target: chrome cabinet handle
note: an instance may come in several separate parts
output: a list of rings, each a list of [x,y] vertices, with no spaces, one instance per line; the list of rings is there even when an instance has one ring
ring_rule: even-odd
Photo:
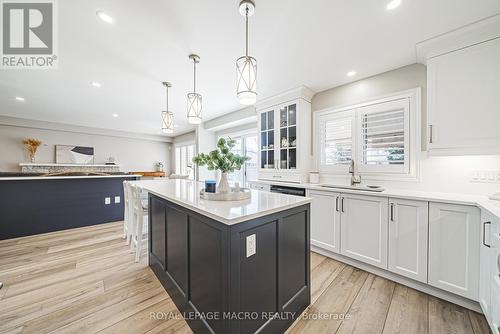
[[[341,210],[344,214],[345,211],[344,210],[344,197],[342,197],[341,200]]]
[[[488,223],[491,227],[491,221],[487,221],[489,222],[484,222],[483,225],[483,239],[482,241],[483,245],[489,248],[491,248],[491,245],[486,244],[485,239],[486,226]]]
[[[337,195],[336,200],[336,211],[339,212],[339,198]]]
[[[394,203],[391,203],[390,206],[390,220],[394,222]]]
[[[433,142],[433,125],[429,125],[429,143],[432,144]]]

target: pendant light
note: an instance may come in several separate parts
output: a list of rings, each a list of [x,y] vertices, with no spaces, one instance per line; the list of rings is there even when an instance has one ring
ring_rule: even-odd
[[[200,124],[202,120],[201,116],[202,108],[202,96],[196,92],[196,65],[200,60],[200,56],[192,54],[188,57],[193,61],[194,67],[194,79],[193,92],[187,94],[187,105],[188,103],[187,114],[188,122],[191,124]]]
[[[173,126],[174,116],[173,112],[169,110],[168,89],[173,86],[168,82],[162,82],[163,86],[166,87],[166,110],[161,112],[162,120],[162,132],[166,134],[172,134],[174,130]]]
[[[250,105],[255,104],[257,97],[256,79],[257,77],[257,60],[254,58],[248,55],[248,17],[253,15],[255,11],[255,4],[253,0],[241,0],[239,8],[240,14],[245,17],[246,29],[246,51],[245,56],[238,58],[236,62],[237,72],[237,96],[240,103],[244,105]]]

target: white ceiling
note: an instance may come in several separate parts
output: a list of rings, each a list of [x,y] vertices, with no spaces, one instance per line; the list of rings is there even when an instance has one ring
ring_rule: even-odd
[[[170,102],[176,117],[176,135],[192,129],[186,122],[186,93],[192,89],[192,64],[187,58],[191,52],[202,56],[198,69],[198,90],[203,96],[203,116],[205,120],[242,108],[235,98],[235,59],[244,54],[244,19],[238,14],[238,0],[149,0],[145,1],[119,0],[59,0],[59,68],[55,70],[36,70],[26,71],[0,70],[0,115],[143,133],[157,134],[160,126],[160,112],[164,107],[164,89],[160,82],[164,80],[172,82]],[[260,99],[303,84],[316,92],[415,62],[415,43],[500,12],[500,0],[403,0],[402,5],[393,11],[386,11],[387,0],[257,0],[255,16],[250,19],[250,53],[258,59],[258,90]],[[106,24],[95,16],[96,10],[103,10],[115,18],[115,24]],[[345,74],[352,69],[358,72],[356,76],[348,78]],[[101,82],[102,88],[91,87],[91,81]],[[15,101],[15,96],[25,96],[26,102]],[[112,118],[113,113],[119,114],[119,118]]]

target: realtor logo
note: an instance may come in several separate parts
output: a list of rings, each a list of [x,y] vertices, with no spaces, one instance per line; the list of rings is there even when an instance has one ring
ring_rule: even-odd
[[[2,0],[1,3],[2,31],[1,35],[2,39],[2,54],[1,69],[45,69],[57,67],[57,57],[55,53],[56,47],[56,34],[55,0],[35,1],[26,2]]]

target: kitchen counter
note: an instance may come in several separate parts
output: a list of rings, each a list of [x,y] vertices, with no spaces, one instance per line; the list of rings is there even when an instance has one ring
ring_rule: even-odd
[[[462,205],[471,205],[487,211],[499,218],[500,218],[500,201],[492,200],[487,196],[481,195],[472,195],[456,193],[425,191],[398,188],[384,187],[384,191],[380,192],[338,188],[332,188],[322,187],[321,184],[301,183],[276,182],[264,180],[259,180],[257,181],[251,181],[250,183],[279,185],[329,192],[338,192],[365,195],[384,197],[390,197],[406,199],[436,202],[441,202]]]
[[[4,176],[0,176],[0,181],[18,181],[23,180],[21,181],[30,180],[44,180],[67,179],[84,179],[107,178],[129,178],[133,177],[140,178],[142,175],[130,174],[121,174],[117,175],[92,175],[70,176],[63,176],[65,175],[57,176]]]
[[[204,187],[204,183],[194,181],[178,179],[171,180],[154,180],[136,181],[135,183],[147,191],[157,196],[175,203],[228,225],[236,224],[247,220],[264,216],[273,213],[310,203],[310,198],[285,195],[254,190],[251,190],[252,194],[250,199],[242,201],[208,201],[200,198],[199,193]]]

